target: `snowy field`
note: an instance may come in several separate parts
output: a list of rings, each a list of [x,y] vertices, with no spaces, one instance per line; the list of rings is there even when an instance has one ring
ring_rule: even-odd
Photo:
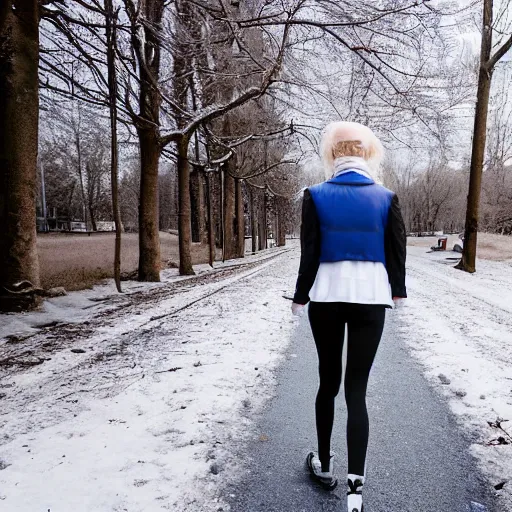
[[[512,236],[507,236],[489,233],[479,232],[477,244],[478,257],[482,259],[497,261],[512,261]],[[431,237],[411,237],[407,240],[409,246],[425,247],[427,249],[438,244],[439,235]],[[451,251],[456,243],[461,244],[458,235],[448,235],[447,248]]]
[[[455,262],[446,258],[456,256],[451,253],[427,253],[423,247],[408,247],[408,299],[401,314],[397,316],[402,333],[413,349],[413,354],[422,362],[429,380],[449,401],[451,407],[473,439],[472,450],[492,485],[498,487],[503,512],[512,509],[512,261],[477,261],[477,274],[472,275],[453,269]]]
[[[290,293],[298,265],[298,253],[275,250],[253,259],[253,264],[235,271],[224,268],[218,278],[201,281],[166,292],[174,279],[146,290],[146,295],[158,294],[156,302],[132,300],[129,305],[109,302],[113,312],[104,304],[94,314],[80,306],[79,295],[61,298],[38,319],[47,321],[66,310],[62,303],[67,299],[77,322],[70,328],[43,330],[24,340],[11,337],[0,342],[2,357],[8,351],[19,350],[14,361],[30,364],[30,358],[42,359],[46,345],[50,353],[43,363],[20,370],[19,365],[1,366],[0,459],[0,509],[4,512],[80,512],[185,510],[192,511],[221,510],[214,492],[237,472],[230,454],[247,436],[250,423],[272,392],[275,369],[289,340],[294,324],[289,311],[290,302],[281,296]],[[24,334],[34,331],[30,313],[16,327]],[[104,296],[106,288],[79,294]],[[52,338],[59,338],[57,349]],[[4,327],[8,317],[1,316]]]
[[[295,323],[289,314],[290,302],[281,296],[290,294],[295,281],[299,255],[296,241],[293,250],[272,250],[239,262],[228,262],[214,271],[200,265],[197,278],[179,278],[173,270],[165,271],[160,284],[125,283],[128,294],[116,295],[111,283],[47,301],[42,311],[23,315],[0,315],[0,363],[0,404],[0,511],[5,512],[57,512],[156,511],[165,510],[195,512],[228,510],[217,497],[217,492],[239,475],[233,455],[253,433],[251,426],[274,391],[276,369],[291,338]],[[425,247],[408,247],[408,284],[410,297],[397,317],[397,325],[433,386],[445,396],[473,441],[472,450],[492,485],[500,486],[501,512],[512,511],[512,443],[512,403],[512,266],[510,262],[478,261],[478,274],[470,275],[453,269],[450,253],[426,253]]]

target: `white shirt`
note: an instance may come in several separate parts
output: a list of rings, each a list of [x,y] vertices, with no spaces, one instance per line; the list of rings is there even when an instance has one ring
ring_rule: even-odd
[[[343,302],[365,304],[393,306],[392,294],[387,271],[383,263],[366,261],[341,261],[337,262],[325,262],[320,264],[314,284],[309,294],[311,302]],[[369,170],[362,159],[350,158],[336,160],[334,177],[353,171],[369,177]]]
[[[359,261],[341,261],[337,262],[325,262],[320,264],[315,281],[309,295],[311,301],[318,302],[343,302],[363,304],[383,305],[393,307],[391,292],[387,271],[383,263],[379,262]]]

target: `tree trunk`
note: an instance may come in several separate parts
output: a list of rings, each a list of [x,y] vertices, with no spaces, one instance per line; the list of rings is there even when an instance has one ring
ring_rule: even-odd
[[[237,234],[236,238],[237,242],[236,255],[239,258],[244,258],[245,254],[245,219],[244,206],[243,193],[242,180],[239,179],[235,180],[236,200],[236,218]]]
[[[254,190],[249,187],[248,189],[249,193],[250,207],[251,229],[252,247],[252,253],[255,254],[258,249],[258,243],[257,245],[258,237],[258,220],[256,215],[256,211],[255,198]]]
[[[177,164],[178,168],[179,190],[179,248],[180,268],[179,266],[180,275],[194,275],[191,254],[191,215],[190,192],[190,166],[188,160],[188,152],[189,138],[185,136],[180,139],[177,143],[178,157]]]
[[[93,207],[91,203],[89,205],[89,215],[91,222],[91,227],[92,231],[96,232],[97,230],[97,226]]]
[[[86,196],[84,179],[83,175],[82,166],[82,159],[81,148],[80,133],[81,119],[80,106],[78,109],[78,126],[75,126],[75,146],[77,154],[77,162],[79,179],[82,199],[82,213],[84,222],[87,230],[89,229],[88,216],[88,201]]]
[[[199,223],[199,207],[198,186],[199,174],[197,170],[192,169],[190,173],[190,193],[191,215],[191,242],[200,242]]]
[[[117,127],[117,77],[115,61],[116,49],[116,35],[117,13],[114,13],[112,0],[105,0],[106,16],[107,58],[108,72],[109,104],[111,139],[111,189],[113,214],[116,236],[115,240],[114,263],[114,278],[118,292],[122,292],[120,275],[121,261],[121,245],[122,227],[119,203],[118,178],[118,150]]]
[[[235,180],[226,170],[224,177],[224,248],[225,252],[224,256],[224,260],[232,259],[236,257],[235,236],[235,231],[234,229],[236,213],[235,204],[236,201],[235,196]]]
[[[128,16],[131,22],[131,37],[132,47],[137,56],[139,77],[139,115],[134,118],[139,138],[141,170],[139,216],[139,280],[156,282],[160,280],[160,252],[158,202],[158,169],[161,150],[160,141],[160,117],[161,95],[157,85],[159,78],[161,54],[161,36],[163,12],[165,5],[163,0],[147,0],[140,3],[141,12],[134,9],[132,2],[126,2]],[[141,24],[140,18],[144,19],[144,24]]]
[[[464,246],[462,259],[457,268],[473,274],[476,270],[476,257],[479,211],[483,166],[485,152],[488,110],[492,76],[492,69],[488,69],[487,64],[490,59],[492,48],[492,0],[485,0],[484,5],[480,66],[474,124],[469,188],[466,217]]]
[[[95,198],[94,196],[95,180],[92,176],[92,171],[91,173],[89,161],[86,165],[88,180],[87,203],[87,208],[89,212],[89,216],[91,224],[92,231],[96,232],[97,230],[96,220],[94,212],[94,202]],[[86,229],[89,230],[89,227],[86,222]]]
[[[208,244],[209,238],[207,228],[207,217],[205,195],[205,176],[203,172],[199,171],[198,176],[198,187],[197,191],[198,195],[198,204],[197,209],[198,219],[199,241],[203,244]]]
[[[197,106],[194,91],[190,89],[193,84],[192,75],[192,61],[190,57],[191,49],[186,40],[194,24],[194,9],[190,2],[183,0],[175,1],[176,11],[178,15],[175,26],[176,36],[172,50],[174,79],[173,84],[173,93],[175,102],[177,106],[174,110],[174,116],[178,129],[185,129],[189,119],[183,114],[188,110],[191,99],[194,110]],[[192,132],[174,139],[177,146],[177,154],[179,209],[179,241],[180,275],[194,275],[191,254],[192,232],[192,203],[191,199],[190,166],[188,159],[188,148]],[[196,141],[196,153],[198,150],[198,141]],[[197,209],[194,212],[196,218]]]
[[[208,219],[207,223],[208,231],[209,255],[209,264],[213,269],[215,258],[216,249],[215,238],[215,229],[213,207],[212,186],[211,188],[210,175],[212,173],[206,173],[205,177],[206,181],[206,193],[207,209]]]
[[[0,291],[3,286],[9,287],[22,280],[30,281],[35,287],[40,284],[36,231],[36,202],[39,100],[38,89],[39,37],[38,31],[39,13],[38,0],[3,0],[0,7],[0,227]]]
[[[191,183],[190,187],[191,193],[192,215],[192,241],[207,244],[208,240],[206,217],[205,196],[204,178],[202,173],[200,170],[196,170],[190,173],[191,179]]]
[[[225,257],[226,253],[225,248],[225,223],[224,194],[225,171],[222,167],[219,174],[220,185],[219,187],[220,195],[219,201],[220,221],[220,244],[222,252],[222,262],[224,263],[226,259]]]
[[[161,262],[160,257],[160,247],[158,218],[158,170],[160,151],[158,137],[153,128],[139,129],[139,136],[141,167],[139,217],[139,262],[138,277],[140,281],[159,282],[160,278],[159,274]]]
[[[273,220],[272,224],[273,236],[274,247],[278,247],[279,235],[279,220],[277,210],[275,203],[275,198],[274,200],[274,205]]]
[[[264,216],[263,209],[260,210],[263,210],[259,212],[258,235],[258,242],[259,250],[261,251],[265,249],[266,248],[265,239],[266,234],[265,231],[264,219],[263,216]]]
[[[270,201],[269,194],[265,190],[264,203],[264,214],[265,222],[264,226],[265,230],[265,249],[268,249],[268,241],[270,236],[269,229],[272,229],[273,223],[272,213],[270,210]]]
[[[267,248],[267,240],[268,236],[267,229],[267,203],[268,203],[266,191],[262,192],[264,194],[262,207],[260,209],[259,232],[259,249],[263,250]]]
[[[41,181],[41,201],[42,205],[43,223],[43,232],[49,232],[48,219],[48,215],[46,201],[46,194],[45,175],[44,164],[40,163]]]
[[[280,235],[279,246],[281,247],[285,247],[286,245],[286,233],[285,224],[283,220],[284,219],[281,219],[280,224]]]
[[[278,223],[278,246],[283,248],[286,244],[286,233],[285,214],[283,210],[283,200],[281,199],[278,203],[276,208]]]
[[[280,220],[278,208],[278,200],[275,196],[273,199],[273,222],[272,224],[273,228],[273,232],[274,246],[277,247],[279,246]]]

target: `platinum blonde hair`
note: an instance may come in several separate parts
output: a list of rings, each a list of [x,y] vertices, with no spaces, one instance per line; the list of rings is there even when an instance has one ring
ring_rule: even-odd
[[[363,158],[370,169],[377,175],[379,174],[379,169],[384,156],[384,149],[380,141],[369,127],[353,122],[338,121],[328,124],[323,133],[320,145],[320,152],[328,180],[334,171],[334,163],[337,158],[350,157],[356,157]]]

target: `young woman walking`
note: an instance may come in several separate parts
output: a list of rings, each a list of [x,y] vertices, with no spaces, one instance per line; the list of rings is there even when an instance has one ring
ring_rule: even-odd
[[[383,331],[386,308],[391,308],[398,299],[406,298],[405,276],[406,234],[397,196],[374,181],[384,154],[382,144],[369,128],[358,123],[338,122],[328,125],[324,133],[321,146],[327,181],[304,190],[301,236],[301,261],[292,311],[298,315],[309,301],[309,318],[318,354],[320,383],[315,405],[318,451],[308,453],[307,463],[313,477],[327,489],[332,490],[338,485],[333,473],[333,454],[330,448],[336,398],[342,381],[342,350],[345,342],[347,353],[344,387],[348,415],[347,428],[348,468],[348,512],[363,512],[362,491],[365,480],[365,465],[369,431],[366,397],[367,382]],[[345,326],[348,334],[345,341]]]

